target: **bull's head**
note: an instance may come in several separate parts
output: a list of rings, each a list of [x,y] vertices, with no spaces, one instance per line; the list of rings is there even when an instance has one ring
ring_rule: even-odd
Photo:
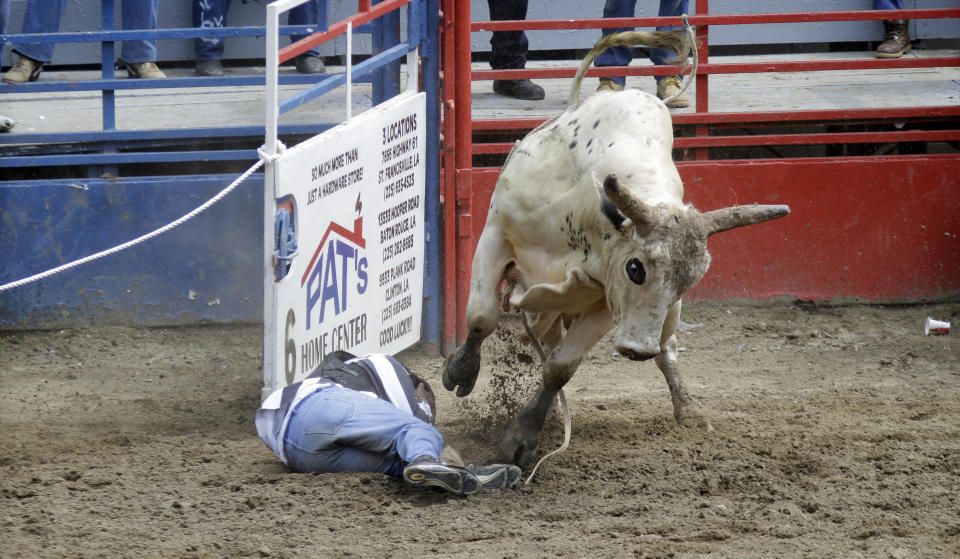
[[[692,207],[672,208],[645,204],[619,185],[616,175],[611,173],[602,184],[609,201],[604,201],[603,211],[618,233],[610,241],[603,281],[608,304],[615,323],[614,344],[619,353],[633,360],[649,359],[661,352],[663,325],[670,308],[702,279],[710,263],[706,238],[712,234],[785,216],[789,213],[789,207],[784,205],[735,206],[702,213]]]

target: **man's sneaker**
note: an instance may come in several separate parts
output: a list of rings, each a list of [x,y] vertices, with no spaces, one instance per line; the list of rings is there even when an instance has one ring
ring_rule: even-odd
[[[679,78],[675,76],[668,76],[657,83],[657,95],[661,100],[665,100],[681,90]],[[689,100],[687,94],[681,94],[666,104],[670,108],[683,108],[689,106]]]
[[[605,91],[620,91],[624,90],[625,86],[611,79],[605,78],[601,78],[600,83],[596,91],[598,92]]]
[[[219,77],[224,75],[224,71],[220,60],[216,59],[209,59],[207,60],[200,60],[196,62],[195,69],[195,75],[203,77]]]
[[[166,76],[157,66],[154,62],[143,62],[141,63],[124,63],[128,74],[128,78],[159,79],[167,78]]]
[[[320,74],[325,73],[326,69],[324,64],[319,57],[311,54],[301,54],[294,59],[297,72],[303,74]]]
[[[11,84],[23,83],[36,81],[43,69],[44,63],[22,55],[20,55],[18,60],[2,77],[3,82]]]
[[[518,482],[521,475],[521,469],[515,465],[503,464],[497,464],[476,466],[471,464],[466,468],[479,479],[481,484],[481,488],[486,490],[494,489],[513,488]]]
[[[465,468],[446,465],[427,455],[421,455],[406,465],[403,472],[404,481],[411,486],[420,487],[437,487],[455,495],[471,495],[480,490],[481,484],[477,476]]]
[[[15,125],[15,121],[11,118],[0,114],[0,132],[9,132],[13,127]]]
[[[520,80],[494,80],[493,85],[493,91],[498,94],[523,100],[541,100],[545,98],[545,90],[540,86],[535,84],[527,78]]]

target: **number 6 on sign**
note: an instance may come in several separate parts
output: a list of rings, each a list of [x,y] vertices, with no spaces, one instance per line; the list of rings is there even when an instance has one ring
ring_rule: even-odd
[[[287,385],[292,383],[296,375],[296,344],[292,337],[292,328],[296,323],[294,311],[292,308],[288,310],[285,331],[285,356],[284,360],[285,368],[285,377]]]

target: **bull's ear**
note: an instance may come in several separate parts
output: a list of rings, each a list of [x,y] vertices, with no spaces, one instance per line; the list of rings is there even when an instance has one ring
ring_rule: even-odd
[[[788,205],[761,205],[755,204],[751,205],[734,206],[711,211],[702,214],[703,223],[708,235],[721,232],[735,228],[759,223],[788,215],[790,210]]]
[[[653,228],[653,212],[649,206],[632,196],[630,192],[620,187],[616,174],[611,172],[605,179],[603,184],[604,192],[620,212],[633,222],[635,229],[635,233],[640,237],[647,237]]]

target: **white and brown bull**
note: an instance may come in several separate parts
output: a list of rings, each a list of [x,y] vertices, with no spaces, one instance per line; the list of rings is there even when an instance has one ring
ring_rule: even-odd
[[[638,361],[654,358],[671,391],[675,417],[681,425],[710,429],[710,422],[685,388],[678,372],[676,330],[681,310],[681,297],[702,279],[710,263],[706,238],[715,233],[784,216],[790,208],[780,205],[736,206],[703,213],[683,201],[683,185],[672,158],[673,131],[669,111],[660,99],[639,90],[597,93],[526,136],[511,153],[497,181],[473,263],[466,320],[467,339],[445,363],[443,385],[461,397],[471,393],[479,372],[481,343],[496,328],[500,315],[500,286],[505,280],[514,286],[508,302],[531,318],[531,329],[546,351],[540,388],[511,424],[499,448],[500,460],[526,464],[533,458],[545,417],[558,391],[569,381],[586,352],[612,328],[614,348],[625,357]],[[632,33],[647,45],[659,46],[660,33]],[[582,71],[572,86],[577,92]]]

